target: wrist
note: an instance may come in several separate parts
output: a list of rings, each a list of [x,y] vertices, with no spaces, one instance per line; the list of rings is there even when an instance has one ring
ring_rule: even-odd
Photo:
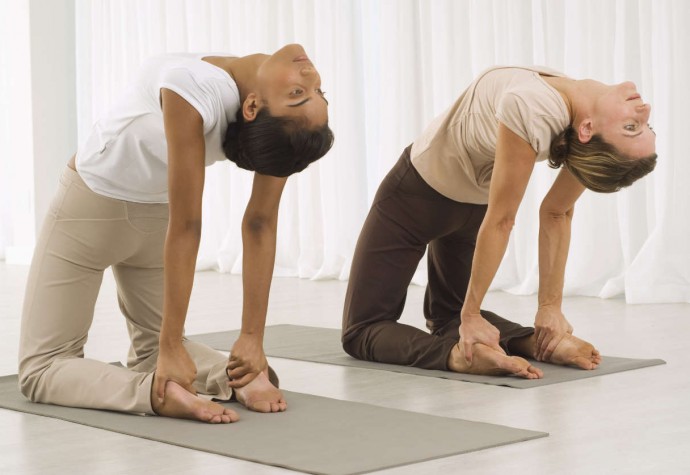
[[[461,315],[475,316],[479,316],[481,308],[482,300],[479,293],[475,291],[468,290],[463,303],[461,310]]]
[[[551,308],[560,309],[563,295],[562,292],[555,289],[540,289],[537,300],[538,300],[538,308]]]
[[[480,312],[480,310],[478,306],[475,310],[475,308],[468,308],[464,307],[461,311],[461,320],[463,321],[483,318]]]
[[[175,350],[173,349],[179,348],[182,344],[183,340],[181,336],[173,336],[162,332],[159,338],[159,343],[160,351]]]
[[[554,310],[559,311],[561,310],[561,306],[560,302],[540,302],[538,305],[538,310],[548,310],[552,311]]]
[[[240,332],[240,336],[244,339],[252,340],[257,341],[262,341],[263,339],[264,333],[263,331],[253,330],[248,330],[242,329]]]

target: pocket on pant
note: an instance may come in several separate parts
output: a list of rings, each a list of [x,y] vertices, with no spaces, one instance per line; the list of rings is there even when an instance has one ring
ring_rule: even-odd
[[[129,223],[133,228],[142,233],[149,234],[167,231],[168,223],[168,204],[148,204],[127,202],[127,219]]]
[[[168,219],[158,218],[146,218],[141,217],[137,218],[129,218],[128,220],[131,226],[138,231],[144,233],[149,234],[163,231],[167,231]]]

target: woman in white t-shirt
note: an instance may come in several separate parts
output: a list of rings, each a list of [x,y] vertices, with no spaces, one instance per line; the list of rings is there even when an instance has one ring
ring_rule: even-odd
[[[300,44],[284,46],[272,55],[256,54],[243,57],[179,54],[166,55],[148,59],[116,105],[97,121],[87,139],[67,166],[38,240],[27,285],[21,331],[19,381],[21,392],[32,401],[70,406],[181,417],[216,423],[237,421],[237,413],[196,395],[200,392],[223,400],[234,397],[251,409],[262,412],[281,412],[287,407],[263,352],[263,334],[275,254],[278,205],[287,178],[326,154],[333,142],[320,76]],[[201,231],[201,206],[205,166],[226,158],[255,173],[252,192],[242,221],[244,295],[241,333],[228,359],[222,353],[182,338]],[[132,341],[126,368],[84,358],[84,349],[104,269],[111,267],[118,286],[118,300]]]
[[[648,124],[651,107],[642,101],[633,82],[610,86],[591,80],[574,80],[544,68],[494,67],[480,75],[448,110],[433,121],[405,152],[381,184],[359,238],[352,264],[343,317],[343,348],[358,359],[432,369],[481,374],[510,374],[531,379],[541,377],[543,372],[516,355],[593,370],[602,361],[597,349],[572,335],[573,330],[560,309],[574,204],[586,188],[599,192],[615,192],[652,171],[656,163],[655,136]],[[536,162],[547,160],[553,168],[563,167],[540,207],[539,265],[540,281],[535,329],[519,325],[480,308],[505,252],[514,219]],[[423,311],[429,333],[398,322],[405,303],[406,291],[419,261],[428,249],[428,282]]]

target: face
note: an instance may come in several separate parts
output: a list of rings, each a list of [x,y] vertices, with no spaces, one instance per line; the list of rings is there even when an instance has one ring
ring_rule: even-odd
[[[592,121],[592,132],[601,134],[604,140],[611,144],[624,154],[634,158],[640,158],[647,157],[655,153],[655,145],[656,135],[648,124],[651,108],[650,104],[644,103],[633,82],[625,82],[614,86],[607,86],[603,93],[598,99],[595,105]]]
[[[258,91],[261,101],[267,104],[273,116],[302,118],[306,119],[310,127],[318,127],[326,124],[328,117],[328,104],[321,89],[321,78],[302,46],[297,44],[291,44],[282,48],[266,59],[257,72]]]

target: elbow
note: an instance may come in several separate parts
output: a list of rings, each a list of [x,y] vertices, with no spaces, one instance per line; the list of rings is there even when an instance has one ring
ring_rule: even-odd
[[[539,212],[540,220],[543,223],[554,223],[571,222],[574,212],[574,207],[565,210],[561,209],[554,208],[542,205]]]
[[[498,232],[504,234],[510,234],[515,225],[515,215],[511,214],[492,218],[485,222],[489,225],[492,232]]]
[[[201,219],[171,219],[168,228],[169,234],[181,236],[191,236],[200,240],[202,229],[202,224]]]

